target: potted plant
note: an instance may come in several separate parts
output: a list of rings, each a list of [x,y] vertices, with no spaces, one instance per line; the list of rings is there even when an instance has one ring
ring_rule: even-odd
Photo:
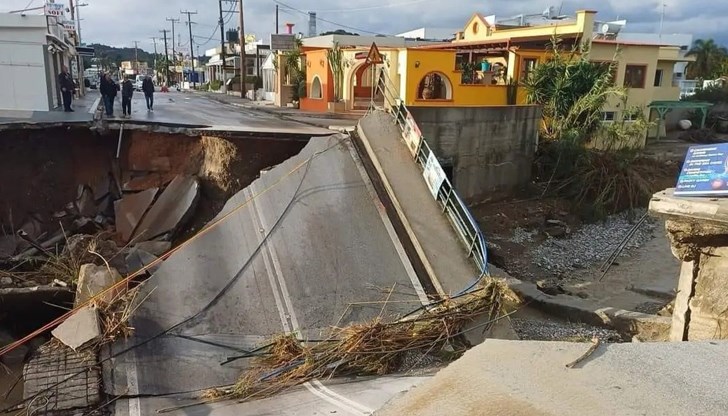
[[[344,70],[345,64],[343,57],[343,52],[338,42],[335,42],[332,49],[326,52],[327,59],[333,78],[334,96],[333,101],[328,103],[328,108],[329,112],[346,112],[346,106],[343,97]]]

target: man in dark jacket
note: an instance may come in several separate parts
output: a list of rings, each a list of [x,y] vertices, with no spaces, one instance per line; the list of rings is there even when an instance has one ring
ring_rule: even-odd
[[[134,86],[132,82],[129,77],[125,75],[121,90],[122,94],[122,103],[123,117],[131,117],[131,103],[134,90]]]
[[[153,112],[154,96],[153,98],[155,88],[150,76],[146,76],[143,81],[142,86],[142,91],[144,92],[146,103],[148,110]]]
[[[109,117],[113,116],[113,106],[114,102],[118,89],[117,84],[112,80],[110,75],[107,72],[103,77],[101,81],[100,87],[100,91],[103,98],[106,115]]]
[[[65,112],[72,112],[74,111],[71,107],[73,96],[75,89],[75,84],[71,76],[68,71],[68,68],[64,65],[62,68],[62,72],[58,75],[59,84],[62,94],[62,98]]]

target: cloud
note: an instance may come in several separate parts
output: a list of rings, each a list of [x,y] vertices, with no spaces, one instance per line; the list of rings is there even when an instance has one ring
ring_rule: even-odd
[[[353,0],[343,3],[338,0],[280,0],[293,8],[280,6],[279,27],[282,32],[286,22],[294,23],[296,32],[308,33],[308,11],[317,11],[319,32],[344,28],[351,31],[393,34],[424,26],[455,29],[462,27],[472,13],[494,14],[505,17],[520,14],[538,14],[552,4],[559,8],[560,1],[528,0],[401,0]],[[160,29],[172,29],[166,18],[187,19],[179,10],[198,11],[192,16],[195,47],[203,52],[219,43],[220,33],[215,31],[219,17],[218,2],[214,0],[177,0],[173,2],[154,0],[82,0],[90,5],[81,9],[83,38],[85,42],[97,42],[118,46],[132,46],[136,40],[144,50],[153,50],[151,37],[161,37]],[[623,18],[628,20],[627,31],[657,31],[663,4],[665,5],[664,33],[691,33],[698,37],[713,37],[719,42],[728,43],[728,35],[724,35],[722,16],[728,15],[728,2],[716,2],[712,0],[695,0],[688,2],[673,0],[655,0],[644,2],[629,0],[567,0],[562,3],[562,14],[572,14],[575,10],[587,8],[599,11],[598,19],[609,20]],[[246,0],[245,27],[247,33],[254,33],[260,38],[267,39],[269,34],[275,31],[275,2],[271,0]],[[174,40],[184,51],[189,51],[189,31],[183,21],[176,25],[178,39]],[[1,0],[0,12],[25,7],[29,0]],[[237,28],[238,15],[226,15],[229,20],[225,28]],[[224,3],[225,7],[237,8],[235,3]],[[33,6],[41,5],[44,0],[34,0]],[[56,0],[68,4],[68,0]]]

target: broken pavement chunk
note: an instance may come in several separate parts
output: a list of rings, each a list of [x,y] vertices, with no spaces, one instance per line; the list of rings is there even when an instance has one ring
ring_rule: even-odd
[[[189,218],[193,211],[199,198],[200,188],[199,180],[193,176],[186,176],[178,175],[165,189],[145,216],[133,235],[134,239],[140,238],[143,242],[174,231]]]
[[[87,306],[80,309],[72,315],[65,321],[52,331],[52,335],[61,342],[75,351],[90,342],[101,337],[101,329],[98,314],[95,307]]]
[[[163,241],[148,241],[144,242],[137,243],[134,247],[158,257],[170,250],[172,246],[171,242]]]
[[[143,268],[148,265],[154,262],[158,257],[140,249],[137,247],[133,247],[129,252],[126,258],[127,269],[129,273],[135,273]],[[146,270],[152,275],[158,269],[159,265],[156,265]]]
[[[126,195],[120,200],[115,203],[116,225],[116,229],[121,235],[124,242],[128,242],[136,228],[152,203],[158,191],[158,188],[153,188],[134,194]]]
[[[80,267],[76,296],[75,305],[79,305],[84,303],[121,280],[121,276],[116,269],[105,266],[98,266],[94,264],[85,264]],[[107,303],[111,302],[121,290],[114,290],[101,297],[99,301]]]
[[[80,216],[85,217],[93,217],[96,215],[97,211],[96,203],[92,189],[86,185],[79,185],[78,192],[76,200],[74,204]]]

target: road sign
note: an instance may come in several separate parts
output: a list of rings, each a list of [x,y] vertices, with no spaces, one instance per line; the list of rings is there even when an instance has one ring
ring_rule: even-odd
[[[88,57],[93,57],[95,56],[95,52],[94,48],[78,46],[75,48],[77,53],[79,56]]]
[[[271,34],[270,49],[273,51],[289,51],[295,49],[295,35],[291,34]]]
[[[372,45],[367,55],[367,62],[371,64],[382,64],[384,61],[382,56],[375,43],[372,43]]]

